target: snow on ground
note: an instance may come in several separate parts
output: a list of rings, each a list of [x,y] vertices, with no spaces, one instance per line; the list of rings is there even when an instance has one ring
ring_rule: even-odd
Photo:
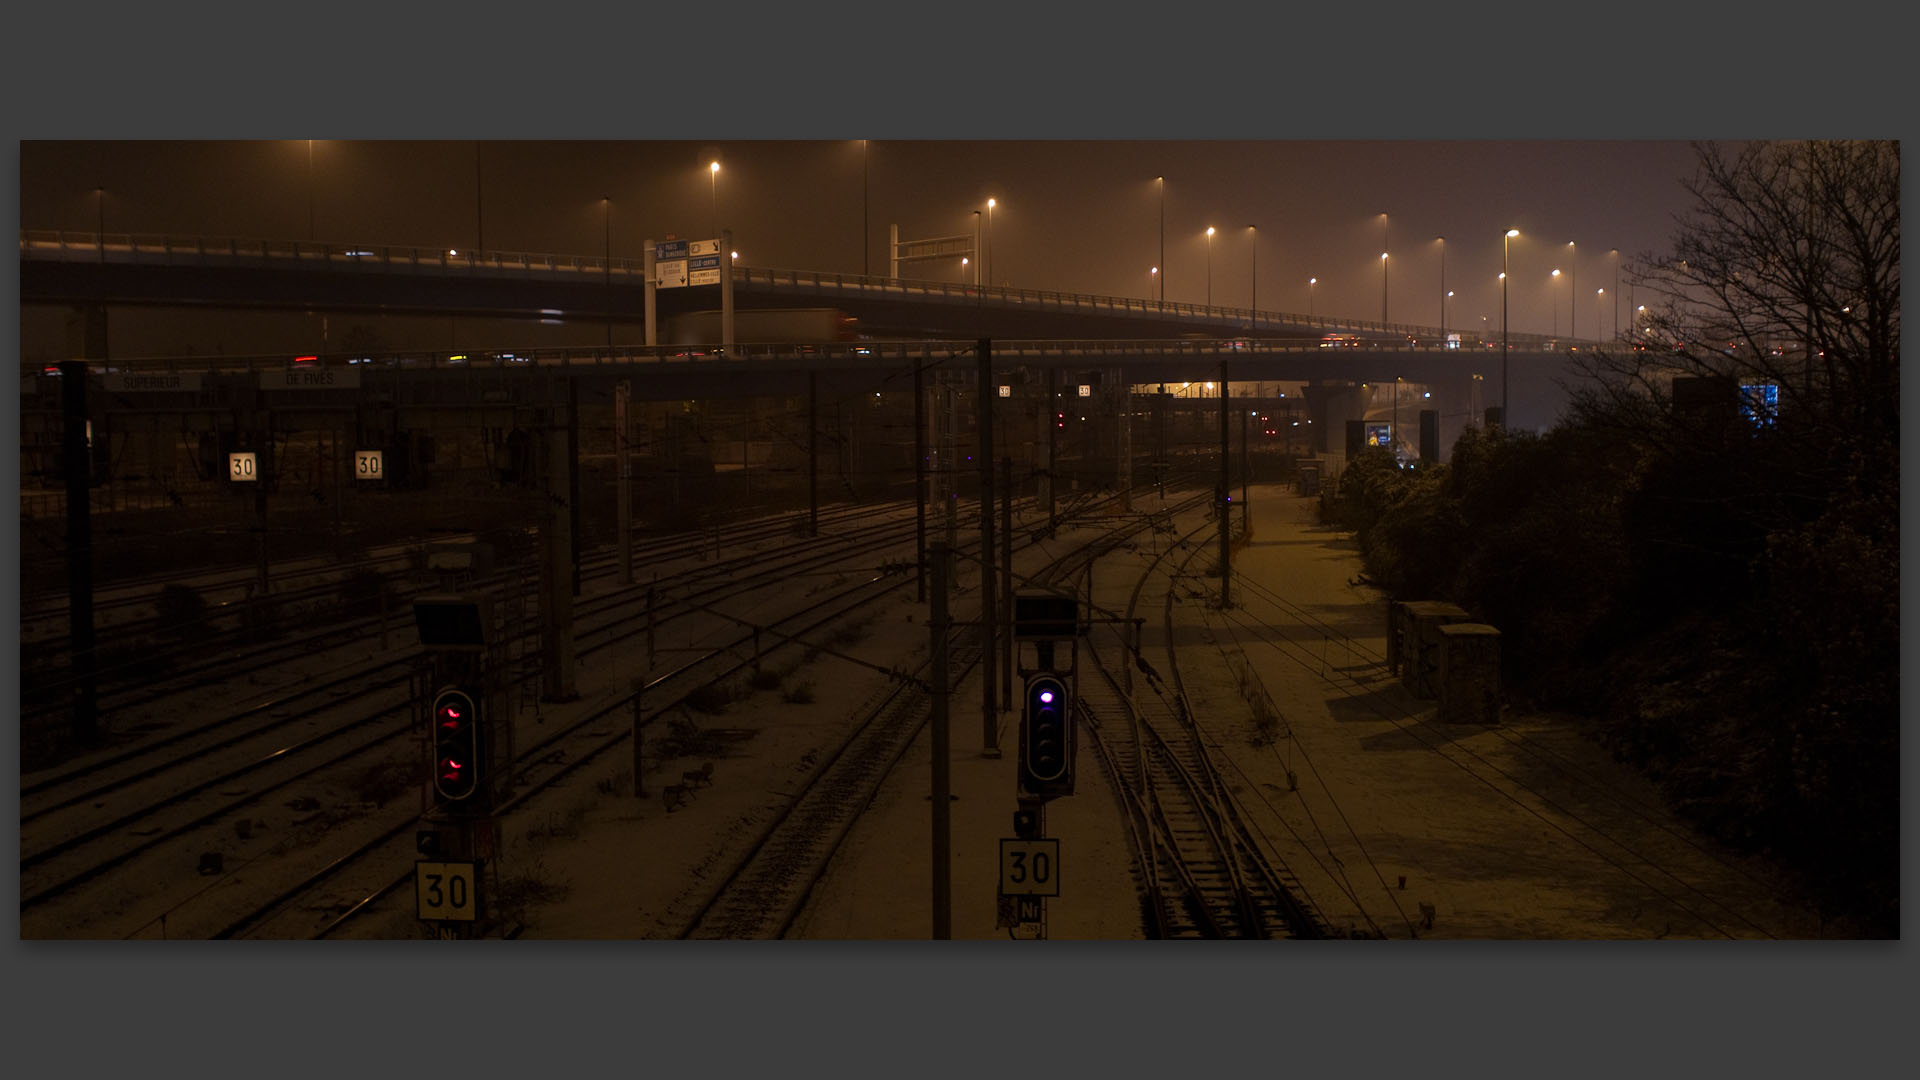
[[[1250,820],[1333,929],[1394,937],[1529,939],[1804,937],[1818,932],[1811,913],[1785,903],[1767,867],[1723,852],[1660,808],[1652,786],[1580,736],[1567,718],[1508,714],[1498,726],[1447,725],[1385,673],[1384,597],[1349,583],[1361,569],[1349,537],[1315,523],[1315,503],[1278,486],[1253,489],[1254,538],[1236,556],[1235,610],[1224,613],[1193,597],[1174,605],[1183,677],[1214,753]],[[732,732],[715,753],[650,764],[647,799],[628,795],[621,762],[602,763],[514,826],[502,869],[566,888],[563,898],[529,907],[525,937],[621,938],[670,936],[681,928],[885,681],[881,674],[824,656],[789,674],[785,686],[810,680],[816,700],[798,705],[766,691],[696,725]],[[837,939],[931,938],[930,737],[923,731],[851,831],[789,936]],[[1016,716],[999,717],[1000,757],[985,757],[977,671],[951,699],[952,933],[956,939],[994,939],[999,839],[1013,835]],[[1049,938],[1132,939],[1144,934],[1120,805],[1083,737],[1076,795],[1049,803],[1046,834],[1060,839],[1062,895],[1046,902]],[[925,653],[924,612],[904,589],[849,651],[879,665],[906,667]],[[1096,601],[1119,611],[1147,553],[1106,556],[1095,575]],[[1238,672],[1251,669],[1281,714],[1281,739],[1259,746]],[[715,760],[714,784],[670,814],[656,793],[703,760]],[[1337,629],[1311,629],[1265,598],[1278,594]],[[978,604],[970,587],[955,599],[955,618],[971,618]],[[1191,578],[1187,591],[1217,593],[1217,581]],[[1163,666],[1152,632],[1147,658]]]

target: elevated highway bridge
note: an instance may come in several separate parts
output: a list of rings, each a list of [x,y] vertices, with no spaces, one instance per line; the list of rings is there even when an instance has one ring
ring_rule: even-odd
[[[1433,388],[1436,405],[1462,425],[1501,398],[1502,364],[1497,347],[1446,348],[1439,328],[1065,292],[736,266],[731,271],[736,308],[835,307],[855,316],[868,341],[731,347],[641,346],[315,357],[340,386],[439,386],[435,399],[481,387],[495,399],[531,370],[561,369],[590,386],[631,378],[636,399],[803,392],[812,378],[863,381],[932,368],[972,369],[976,339],[991,339],[996,367],[1111,372],[1135,384],[1214,381],[1278,381],[1403,382]],[[457,315],[643,324],[646,316],[646,263],[635,259],[432,248],[25,230],[20,235],[21,303],[98,309],[121,305]],[[1570,361],[1596,344],[1512,333],[1504,377],[1516,427],[1545,427],[1565,400],[1557,382],[1577,375]],[[195,373],[195,385],[258,384],[258,373],[286,370],[291,356],[114,358],[115,374]],[[653,289],[657,319],[720,306],[714,287]],[[1330,349],[1322,337],[1345,334],[1359,341]]]

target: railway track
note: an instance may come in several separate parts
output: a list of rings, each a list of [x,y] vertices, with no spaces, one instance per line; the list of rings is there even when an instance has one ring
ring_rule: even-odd
[[[134,667],[99,671],[101,715],[120,714],[264,669],[271,670],[280,660],[303,657],[321,648],[385,635],[390,627],[404,635],[406,606],[412,594],[434,590],[413,580],[405,547],[353,562],[304,560],[279,580],[304,582],[298,589],[270,594],[277,610],[319,613],[326,625],[304,630],[280,625],[250,626],[243,594],[254,582],[246,572],[231,568],[198,575],[170,575],[115,587],[96,603],[96,621],[101,624],[96,649],[103,656],[138,644],[140,663]],[[68,707],[58,698],[72,687],[65,669],[66,637],[38,635],[43,639],[22,647],[36,658],[38,674],[22,690],[28,704],[22,723],[29,730],[55,721]],[[127,613],[155,607],[161,587],[190,582],[216,597],[206,619],[207,635],[173,642],[181,628],[164,622],[160,614],[135,618]],[[662,538],[634,547],[634,564],[667,564],[715,553],[710,573],[753,562],[755,553],[719,558],[720,538],[710,530]],[[326,613],[336,608],[344,581],[363,572],[379,573],[395,614],[377,617],[328,618]],[[725,546],[735,548],[791,538],[795,527],[791,514],[749,523],[726,535]],[[581,561],[582,585],[617,575],[617,552],[602,547],[587,554]],[[822,515],[823,531],[859,524],[880,514],[870,507],[840,507]],[[531,573],[525,567],[510,567],[474,583],[473,588],[498,595],[515,574]],[[65,609],[43,612],[39,620],[65,622]],[[34,637],[23,621],[23,639]]]
[[[1205,548],[1192,539],[1213,526],[1205,523],[1156,555],[1136,580],[1123,626],[1132,626],[1147,582],[1157,577],[1167,581],[1159,593],[1169,676],[1165,681],[1111,629],[1089,641],[1092,678],[1081,678],[1075,700],[1080,718],[1121,800],[1143,884],[1148,933],[1156,938],[1317,938],[1325,932],[1291,872],[1267,855],[1241,815],[1210,754],[1178,680],[1178,657],[1172,631],[1172,577],[1160,567],[1168,553],[1186,550],[1182,568]],[[1147,676],[1138,691],[1114,673],[1132,662]],[[1119,647],[1110,661],[1096,643],[1102,635]]]
[[[115,756],[108,765],[95,764],[36,781],[23,790],[22,916],[94,880],[175,847],[203,827],[230,816],[248,819],[278,793],[312,783],[352,759],[406,760],[408,726],[407,657],[376,666],[355,690],[339,679],[340,700],[320,700],[296,717],[286,709],[247,710],[173,738]],[[776,558],[762,558],[759,572],[716,581],[710,573],[659,605],[652,614],[662,625],[701,614],[725,598],[784,585],[799,573],[842,566],[902,541],[901,526],[880,525],[866,539],[829,543],[823,548],[797,548]],[[590,608],[580,619],[579,651],[582,657],[627,641],[646,614],[643,590],[637,587]],[[372,697],[371,708],[342,712],[352,702]],[[316,752],[341,745],[347,748],[314,762]],[[727,644],[736,653],[749,643],[750,635]],[[307,728],[304,737],[289,737],[295,727]]]
[[[857,730],[815,773],[804,789],[748,850],[680,935],[688,939],[778,938],[787,932],[859,814],[872,802],[887,774],[925,726],[931,708],[922,687],[927,667],[916,671],[914,688],[898,687],[869,714]],[[1109,530],[1060,555],[1031,578],[1050,581],[1074,576],[1100,555],[1114,549],[1154,523],[1155,514],[1110,522]],[[974,630],[961,628],[950,640],[950,687],[957,687],[980,659],[980,643]],[[1195,494],[1179,505],[1206,497]]]

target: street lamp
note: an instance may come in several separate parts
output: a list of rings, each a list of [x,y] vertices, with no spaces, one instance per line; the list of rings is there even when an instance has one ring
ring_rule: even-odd
[[[1510,426],[1508,410],[1509,369],[1508,288],[1508,264],[1510,239],[1519,235],[1517,228],[1510,228],[1503,236],[1503,252],[1502,271],[1500,277],[1502,285],[1502,391],[1501,422],[1503,429]]]
[[[315,140],[307,139],[307,161],[308,169],[310,242],[317,239],[315,227],[315,209],[314,162],[313,153]]]
[[[1388,322],[1387,291],[1387,273],[1388,253],[1383,251],[1380,256],[1382,269],[1383,285],[1383,311],[1382,324],[1383,330]]]
[[[1159,280],[1159,267],[1155,266],[1150,269],[1148,298],[1153,299],[1156,294],[1156,290]]]
[[[972,210],[975,254],[981,258],[973,264],[973,284],[978,287],[982,282],[984,264],[982,215],[980,210]]]
[[[719,161],[715,160],[710,163],[710,194],[712,218],[712,234],[716,239],[721,234],[718,226],[717,203],[717,175],[720,169]]]
[[[1398,428],[1398,389],[1402,380],[1401,376],[1396,375],[1394,380],[1393,393],[1393,418],[1390,430],[1390,448],[1394,456],[1396,467],[1399,461],[1400,432]]]
[[[1577,338],[1577,250],[1574,242],[1568,241],[1570,255],[1569,272],[1570,292],[1569,339]]]
[[[1557,267],[1550,272],[1550,304],[1553,331],[1553,336],[1557,339],[1557,293],[1551,289],[1554,280],[1561,276],[1561,271]]]
[[[868,165],[870,139],[862,139],[862,184],[863,276],[870,276],[869,194]]]
[[[1445,325],[1446,298],[1449,294],[1445,291],[1444,264],[1444,250],[1445,239],[1443,235],[1436,238],[1439,246],[1441,303],[1440,336],[1443,348],[1447,339]]]
[[[991,249],[991,232],[992,212],[996,205],[996,200],[990,197],[987,201],[986,232],[985,252],[983,259],[985,270],[986,283],[990,288],[992,284]]]
[[[1257,320],[1257,227],[1251,223],[1248,227],[1250,244],[1250,308],[1255,314],[1250,317],[1250,330],[1254,326]]]
[[[612,312],[613,308],[611,284],[610,196],[602,196],[603,210],[603,281],[605,292],[607,309],[606,332],[607,344],[610,355],[613,348],[612,321]]]
[[[1382,324],[1383,330],[1389,320],[1388,311],[1388,297],[1387,266],[1390,244],[1388,240],[1389,218],[1386,212],[1381,213],[1383,229],[1383,250],[1381,256],[1383,292]]]
[[[1309,288],[1309,314],[1310,320],[1314,318],[1314,311],[1313,288],[1317,281],[1317,277],[1310,277],[1308,282]]]
[[[1164,176],[1155,178],[1159,189],[1159,208],[1160,212],[1159,229],[1159,265],[1165,265],[1164,252],[1165,217],[1164,186]],[[1159,288],[1158,299],[1164,303],[1164,277],[1160,277],[1159,282]]]
[[[1603,287],[1596,290],[1596,322],[1602,309],[1603,299],[1607,290]]]
[[[1617,340],[1619,336],[1618,329],[1618,304],[1619,294],[1618,249],[1610,249],[1610,255],[1614,261],[1614,280],[1613,325],[1613,336]]]
[[[1211,242],[1215,232],[1215,228],[1209,225],[1205,234],[1207,242],[1206,248],[1207,258],[1206,265],[1207,269],[1206,286],[1206,306],[1211,307]]]

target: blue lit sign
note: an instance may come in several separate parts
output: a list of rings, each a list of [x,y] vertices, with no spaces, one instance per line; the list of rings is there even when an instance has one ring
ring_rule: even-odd
[[[1740,386],[1741,415],[1757,427],[1773,426],[1777,420],[1779,387],[1773,384],[1756,384]]]

